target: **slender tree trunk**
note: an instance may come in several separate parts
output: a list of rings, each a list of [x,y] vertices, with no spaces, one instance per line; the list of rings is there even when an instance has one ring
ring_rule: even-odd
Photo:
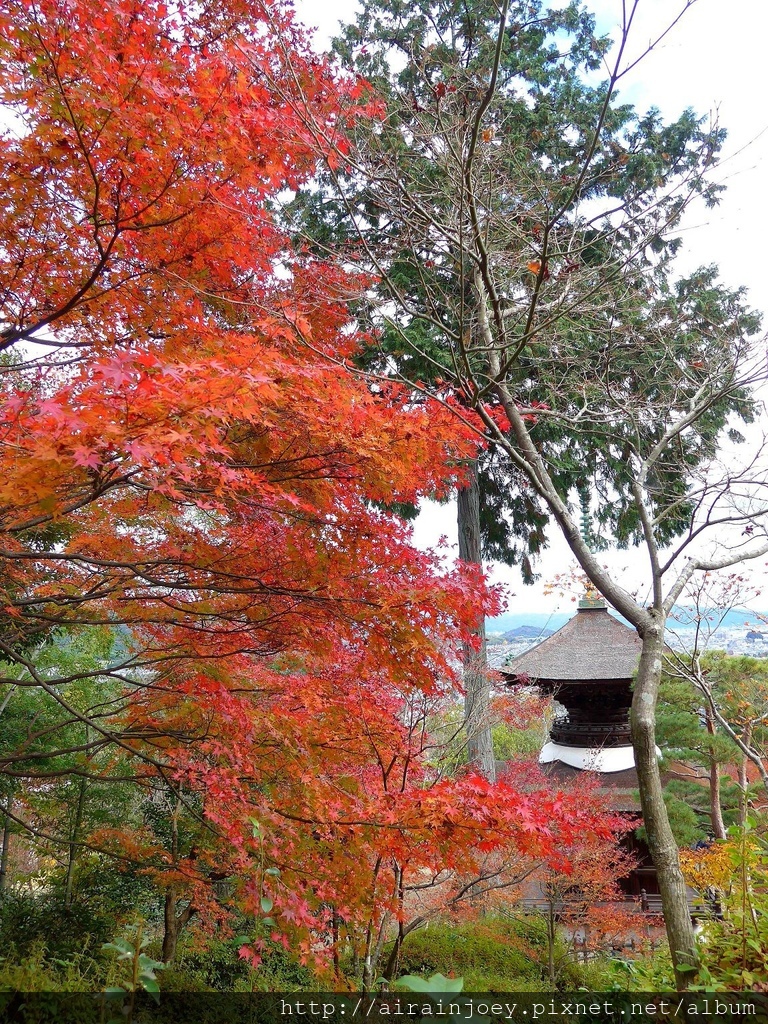
[[[164,928],[161,958],[164,963],[171,962],[175,954],[178,938],[178,933],[176,909],[177,899],[175,891],[172,886],[166,889],[164,905]]]
[[[387,910],[382,916],[378,929],[369,964],[369,984],[371,988],[378,975],[378,966],[381,960],[392,920],[392,914]]]
[[[81,776],[73,826],[70,835],[70,841],[68,845],[68,858],[65,885],[65,897],[64,902],[66,909],[72,906],[74,875],[74,870],[78,852],[78,841],[83,817],[87,784],[85,778]]]
[[[361,979],[362,991],[368,991],[371,987],[374,975],[374,920],[370,916],[367,925],[365,942],[363,954],[363,970]],[[379,856],[374,865],[372,878],[373,880],[369,906],[374,906],[376,900],[379,874],[382,866],[382,860]]]
[[[715,839],[724,840],[727,835],[722,815],[720,775],[719,770],[719,764],[715,757],[714,743],[710,752],[709,776],[711,822],[712,833]],[[706,727],[710,736],[715,737],[716,727],[711,708],[706,706]]]
[[[657,874],[664,918],[678,989],[684,990],[690,978],[683,968],[687,965],[698,966],[698,956],[688,904],[686,887],[680,867],[678,849],[670,825],[664,801],[655,740],[655,711],[662,665],[663,643],[663,619],[656,610],[650,610],[651,622],[643,631],[643,646],[636,680],[631,713],[632,734],[639,784],[642,813],[650,850]]]
[[[404,917],[404,878],[402,866],[397,865],[395,882],[396,886],[398,911],[398,932],[382,975],[389,980],[393,980],[399,972],[403,944],[405,936]]]
[[[196,908],[189,903],[182,911],[178,912],[178,897],[175,885],[171,884],[166,888],[164,904],[164,928],[161,959],[166,963],[171,962],[175,955],[178,939],[182,929],[196,912]],[[177,794],[174,807],[171,816],[171,861],[174,868],[178,866],[179,854],[179,835],[178,822],[182,807],[181,797]]]
[[[372,922],[369,921],[366,937],[366,947],[363,962],[363,969],[361,981],[361,987],[363,992],[367,992],[371,989],[373,978],[372,954],[373,940],[373,929]]]
[[[555,952],[556,930],[555,906],[553,900],[548,903],[547,926],[548,969],[548,974],[551,991],[554,992],[556,988]]]
[[[748,806],[748,767],[749,759],[743,754],[740,762],[738,775],[739,795],[739,824],[743,829],[746,825]],[[748,722],[745,726],[742,735],[742,739],[745,746],[749,748],[751,741],[752,727],[752,723]]]
[[[334,972],[334,977],[338,982],[341,978],[339,943],[340,935],[340,920],[339,915],[335,907],[332,909],[332,953]]]
[[[3,816],[2,845],[2,852],[0,855],[0,893],[4,892],[7,882],[7,873],[10,847],[11,825],[10,810],[11,812],[13,801],[13,796],[9,795],[7,799],[7,809]]]
[[[722,840],[727,839],[727,833],[722,814],[719,764],[713,757],[710,761],[709,776],[711,823],[712,834],[715,839]]]
[[[490,719],[490,692],[484,619],[477,623],[475,630],[479,645],[476,649],[469,645],[464,646],[463,673],[465,692],[465,725],[468,747],[468,759],[489,781],[495,781],[496,773]],[[482,551],[480,521],[480,492],[477,464],[474,460],[470,466],[470,476],[467,486],[458,490],[458,522],[459,558],[466,562],[482,566]]]

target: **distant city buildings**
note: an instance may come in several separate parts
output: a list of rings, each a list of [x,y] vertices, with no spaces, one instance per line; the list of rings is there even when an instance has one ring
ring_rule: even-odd
[[[728,655],[768,658],[768,628],[753,628],[742,625],[720,628],[707,635],[707,650],[724,650]],[[487,640],[489,667],[499,670],[510,660],[524,653],[552,634],[552,630],[524,626],[504,633],[489,633]],[[666,642],[672,649],[681,650],[688,649],[693,639],[693,632],[690,627],[673,624],[673,628],[667,631]]]

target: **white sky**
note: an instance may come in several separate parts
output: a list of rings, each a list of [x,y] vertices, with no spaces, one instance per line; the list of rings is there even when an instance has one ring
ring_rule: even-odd
[[[671,120],[689,106],[701,115],[716,117],[729,134],[715,178],[729,187],[721,203],[715,210],[691,209],[683,226],[684,251],[678,263],[683,273],[703,264],[718,263],[724,283],[732,287],[747,286],[750,305],[768,313],[768,283],[764,253],[768,232],[768,80],[765,41],[768,36],[768,3],[764,0],[696,0],[670,35],[625,79],[619,98],[634,104],[641,111],[655,105]],[[313,0],[294,0],[298,16],[306,25],[318,27],[318,48],[323,49],[340,23],[354,20],[355,0],[337,0],[332,6]],[[557,599],[543,595],[542,586],[524,587],[516,570],[499,566],[493,577],[509,586],[509,610],[554,611]],[[640,0],[633,36],[637,53],[680,8],[675,0]],[[455,543],[456,533],[454,506],[431,506],[423,512],[416,525],[415,536],[420,546],[431,546],[443,534]],[[642,556],[635,552],[607,553],[603,560],[625,576],[625,585],[634,590],[644,576]],[[545,581],[573,564],[567,548],[552,529],[552,543],[538,567]],[[622,0],[588,0],[586,6],[597,15],[599,28],[609,32],[620,20]],[[751,568],[757,577],[767,577],[764,559]],[[765,598],[756,605],[768,606],[768,590]]]

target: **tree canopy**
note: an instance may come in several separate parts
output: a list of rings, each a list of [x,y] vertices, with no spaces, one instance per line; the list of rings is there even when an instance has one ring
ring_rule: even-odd
[[[410,378],[417,395],[438,397],[462,422],[475,428],[501,463],[501,476],[522,489],[537,512],[536,537],[547,518],[558,526],[591,582],[639,631],[644,644],[631,716],[644,816],[662,889],[665,915],[679,983],[697,958],[677,855],[664,808],[655,751],[654,724],[666,616],[695,574],[763,555],[766,549],[760,456],[719,460],[724,437],[739,441],[738,422],[753,418],[753,388],[765,379],[764,359],[756,344],[761,319],[706,266],[685,278],[676,273],[674,232],[693,197],[714,205],[719,191],[710,179],[724,133],[689,110],[667,125],[655,109],[642,114],[616,101],[618,86],[642,57],[629,56],[628,44],[638,2],[622,5],[622,23],[614,49],[594,36],[591,18],[576,4],[554,13],[537,4],[457,5],[446,3],[369,5],[341,44],[348,59],[380,81],[393,48],[402,52],[389,82],[387,115],[354,122],[349,179],[334,172],[345,215],[355,224],[363,263],[378,272],[386,300],[372,306],[385,335],[399,337],[406,369],[412,357],[433,365],[434,375]],[[648,602],[637,601],[599,562],[594,538],[582,535],[576,512],[579,495],[604,531],[622,544],[642,544],[648,553]],[[708,530],[742,522],[746,539],[714,557],[706,546]],[[682,12],[674,12],[646,53],[672,28]],[[604,68],[604,80],[592,87],[597,67]]]
[[[281,941],[290,933],[304,957],[319,956],[316,932],[372,935],[397,913],[406,876],[449,868],[466,881],[493,852],[513,849],[560,864],[559,848],[579,831],[611,834],[601,814],[561,795],[502,781],[494,787],[470,772],[453,780],[436,771],[428,721],[454,691],[456,654],[497,599],[475,570],[445,571],[438,555],[416,552],[396,508],[455,486],[478,447],[473,433],[436,399],[415,403],[404,385],[382,380],[374,389],[345,367],[367,344],[346,307],[363,293],[369,279],[293,241],[272,213],[279,199],[346,151],[345,126],[373,111],[367,90],[316,56],[284,7],[242,0],[212,6],[9,0],[0,19],[0,93],[8,120],[1,139],[8,180],[0,204],[1,388],[0,703],[4,736],[0,759],[3,822],[47,849],[66,850],[67,898],[78,895],[73,869],[83,850],[105,862],[139,867],[164,896],[166,955],[172,956],[176,932],[191,915],[222,913],[213,881],[231,878],[235,901]],[[92,802],[108,787],[131,787],[130,814]],[[262,937],[252,936],[243,953],[257,960]]]

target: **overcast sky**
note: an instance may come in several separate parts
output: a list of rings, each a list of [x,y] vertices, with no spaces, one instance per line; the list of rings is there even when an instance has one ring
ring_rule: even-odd
[[[696,0],[670,35],[624,81],[619,96],[642,111],[654,105],[671,119],[690,106],[699,114],[717,119],[729,134],[715,178],[729,189],[716,209],[692,208],[680,233],[686,244],[680,260],[681,273],[703,264],[718,263],[723,281],[731,287],[746,286],[751,306],[768,312],[768,269],[764,252],[768,233],[768,202],[765,176],[768,169],[768,57],[766,50],[768,7],[766,0]],[[355,0],[338,0],[331,5],[312,0],[296,0],[297,15],[305,24],[317,27],[318,48],[323,49],[341,21],[354,20]],[[634,32],[635,52],[640,52],[680,8],[673,0],[640,0]],[[510,610],[553,610],[556,600],[543,594],[543,586],[523,587],[517,572],[500,566],[494,576],[508,585]],[[421,515],[416,528],[417,543],[429,547],[442,533],[455,542],[455,509],[432,506]],[[539,566],[544,581],[572,565],[570,554],[552,533],[552,545]],[[599,28],[607,32],[615,28],[621,15],[622,0],[588,0],[586,6],[596,14]],[[633,590],[642,576],[642,560],[623,551],[603,559],[625,575],[627,585]],[[764,559],[752,567],[757,578],[768,578]],[[768,608],[768,592],[756,605]]]

